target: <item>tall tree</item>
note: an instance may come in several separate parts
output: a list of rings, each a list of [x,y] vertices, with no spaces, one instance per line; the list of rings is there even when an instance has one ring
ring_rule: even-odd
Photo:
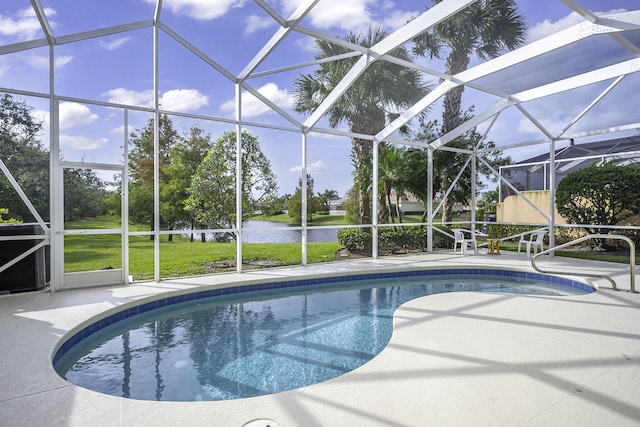
[[[379,160],[380,164],[379,169],[379,175],[381,183],[380,187],[382,190],[386,203],[381,206],[382,210],[381,215],[391,223],[394,223],[392,208],[392,204],[391,196],[394,191],[396,195],[395,206],[395,213],[398,219],[398,222],[402,222],[402,217],[398,202],[400,197],[404,197],[406,190],[406,181],[408,180],[407,173],[413,175],[418,171],[406,168],[405,159],[406,150],[397,146],[381,146]]]
[[[376,135],[399,111],[412,105],[426,93],[427,87],[423,83],[417,71],[380,59],[371,64],[351,87],[332,106],[326,113],[330,126],[335,127],[342,123],[346,123],[352,132],[368,135]],[[311,74],[299,76],[294,83],[295,111],[309,113],[315,111],[357,61],[354,57],[319,63],[319,68]],[[371,223],[370,211],[372,180],[372,144],[370,140],[352,137],[351,160],[354,167],[354,186],[359,202],[359,223]],[[344,37],[346,41],[366,47],[371,47],[384,39],[387,35],[383,28],[370,29],[365,35],[356,35],[351,33]],[[315,59],[320,60],[350,53],[350,49],[322,40],[316,40],[320,52]],[[410,61],[414,59],[406,49],[399,47],[388,53],[401,60]]]
[[[288,202],[288,214],[292,223],[300,224],[302,219],[302,181],[301,177],[298,181],[298,185],[293,195]],[[312,222],[313,213],[317,212],[320,208],[321,202],[319,197],[313,197],[314,185],[314,180],[309,173],[307,175],[306,183],[307,187],[307,213],[309,222]]]
[[[148,122],[145,128],[131,135],[132,148],[129,154],[129,166],[131,177],[131,182],[129,189],[130,218],[136,222],[149,224],[151,230],[154,230],[153,210],[154,160],[154,120],[152,116]],[[171,120],[165,115],[161,115],[159,122],[159,183],[161,192],[169,180],[167,168],[170,163],[170,149],[182,139],[174,129]],[[171,226],[173,222],[171,218],[161,215],[161,226]],[[160,210],[163,215],[168,214],[161,204]]]
[[[414,39],[415,45],[413,50],[417,55],[441,58],[446,55],[445,72],[450,75],[455,75],[467,69],[473,53],[482,60],[496,57],[505,51],[515,49],[524,42],[526,31],[524,19],[518,12],[516,0],[478,0],[446,20],[439,23]],[[463,122],[462,97],[464,86],[459,86],[448,91],[443,100],[444,111],[441,134],[445,134],[456,128]],[[444,184],[453,182],[457,170],[445,167],[456,163],[455,158],[459,154],[440,150],[434,153],[434,169]],[[449,221],[453,200],[448,200],[442,220]],[[448,145],[459,147],[467,147],[468,143],[462,138]],[[434,0],[435,5],[443,0]],[[435,169],[438,164],[444,169]]]
[[[33,117],[31,107],[27,105],[25,101],[21,101],[8,94],[3,94],[0,98],[0,158],[3,162],[38,212],[46,220],[49,216],[49,153],[37,138],[42,128],[42,123]],[[10,183],[0,171],[0,208],[8,208],[13,218],[25,221],[34,221],[33,217],[29,210]]]
[[[214,228],[235,228],[236,213],[236,132],[226,132],[214,142],[213,147],[198,167],[196,172],[192,179],[188,198],[185,203],[186,209],[194,214],[199,222]],[[251,215],[258,209],[263,201],[268,200],[276,196],[277,192],[276,176],[272,173],[269,160],[262,152],[257,138],[244,130],[241,137],[242,159],[242,186],[243,216]]]
[[[163,169],[167,176],[167,182],[161,186],[161,214],[170,229],[174,229],[187,226],[193,228],[197,225],[197,220],[193,214],[185,209],[184,202],[189,196],[188,190],[191,184],[191,180],[212,146],[211,136],[198,127],[194,126],[189,129],[187,136],[185,135],[169,148],[169,161]]]
[[[91,169],[65,169],[63,174],[64,184],[64,213],[65,221],[71,221],[88,217],[95,217],[106,213],[106,209],[103,201],[107,194],[104,182]]]

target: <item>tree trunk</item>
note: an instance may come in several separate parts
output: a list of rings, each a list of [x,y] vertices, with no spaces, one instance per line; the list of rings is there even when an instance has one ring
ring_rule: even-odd
[[[371,142],[365,140],[354,138],[352,141],[352,148],[351,157],[355,170],[356,184],[358,192],[360,204],[359,209],[359,218],[360,224],[367,224],[371,222],[371,198],[370,194],[371,184],[371,163],[372,155]]]
[[[385,182],[385,191],[384,191],[386,199],[387,209],[389,221],[392,224],[394,224],[393,213],[392,215],[391,206],[392,205],[390,195],[391,197],[391,189],[387,182]],[[396,199],[396,210],[398,204],[397,197]]]
[[[464,84],[452,89],[445,94],[443,102],[444,111],[443,112],[443,125],[442,127],[443,135],[454,129],[460,124],[462,114],[461,105],[462,96],[464,89]],[[464,49],[458,49],[454,47],[450,54],[447,58],[445,66],[446,72],[452,76],[467,69],[470,59],[469,53]]]
[[[464,86],[461,85],[451,90],[445,94],[443,102],[444,107],[443,116],[442,135],[446,134],[460,125],[462,120],[461,102]],[[465,50],[454,47],[447,59],[445,67],[448,74],[454,75],[467,69],[470,60],[469,53]],[[450,222],[452,219],[453,204],[448,197],[444,202],[442,208],[442,222]],[[444,182],[451,181],[458,171],[448,169],[445,164],[444,170],[439,173],[445,174],[441,178]],[[456,153],[447,153],[443,155],[455,157]],[[452,174],[454,176],[446,176]]]
[[[360,200],[359,215],[361,224],[367,224],[371,223],[371,197],[378,197],[378,195],[372,195],[372,165],[373,145],[373,141],[356,138],[352,138],[352,144],[351,159],[355,169],[356,185],[358,189]],[[350,123],[350,127],[353,132],[373,135],[384,128],[386,118],[384,109],[374,105],[357,112],[351,116]]]
[[[446,198],[444,202],[442,208],[442,222],[452,222],[453,203],[450,202],[449,198]]]

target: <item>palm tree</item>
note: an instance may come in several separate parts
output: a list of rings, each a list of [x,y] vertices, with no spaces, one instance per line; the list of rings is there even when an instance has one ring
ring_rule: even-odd
[[[393,214],[391,210],[392,204],[391,193],[395,191],[396,197],[395,208],[399,223],[403,223],[399,206],[399,198],[404,196],[404,182],[406,173],[414,174],[415,171],[405,169],[405,158],[406,150],[396,146],[381,146],[379,159],[380,167],[379,177],[381,182],[380,188],[382,189],[385,202],[381,207],[381,217],[388,220],[390,223],[394,223]]]
[[[382,60],[378,60],[371,64],[352,86],[334,104],[326,113],[330,126],[334,128],[343,123],[347,123],[352,132],[368,135],[375,135],[401,110],[409,107],[426,94],[427,88],[417,71]],[[358,58],[348,58],[334,61],[321,63],[318,69],[307,75],[302,75],[294,82],[295,110],[302,113],[312,113],[331,92],[356,62]],[[354,187],[357,191],[359,202],[359,222],[365,224],[371,221],[370,207],[372,180],[372,141],[354,137],[352,141],[351,160],[354,167]],[[346,41],[366,47],[374,46],[388,35],[382,28],[370,29],[366,34],[356,35],[351,33],[344,37]],[[319,60],[350,52],[348,48],[336,45],[324,40],[316,40],[320,52],[315,58]],[[389,54],[405,61],[412,61],[412,55],[404,48],[400,47],[392,50]]]
[[[454,75],[466,70],[473,54],[482,60],[496,57],[505,51],[515,49],[524,42],[526,31],[524,19],[517,11],[516,0],[479,0],[415,38],[414,54],[440,58],[447,52],[445,67],[447,74]],[[462,97],[464,86],[457,86],[445,95],[443,102],[444,109],[441,133],[445,134],[454,129],[463,122]],[[457,163],[453,158],[457,153],[438,151],[434,154],[434,164],[450,165]],[[443,170],[442,181],[451,183],[457,172],[457,169],[452,177]],[[448,203],[447,209],[443,214],[443,221],[449,220],[452,203]],[[452,146],[467,146],[466,141],[453,141]],[[443,0],[434,0],[435,5]]]

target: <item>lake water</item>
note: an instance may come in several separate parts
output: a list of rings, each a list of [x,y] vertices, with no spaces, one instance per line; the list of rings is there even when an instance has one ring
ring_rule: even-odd
[[[248,220],[244,222],[243,235],[243,243],[280,243],[301,242],[301,230],[296,230],[290,225],[283,223],[264,221]],[[337,242],[337,229],[309,229],[307,233],[308,242]]]

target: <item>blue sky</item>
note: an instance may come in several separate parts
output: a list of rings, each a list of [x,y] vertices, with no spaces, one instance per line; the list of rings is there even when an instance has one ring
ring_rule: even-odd
[[[153,106],[153,35],[150,27],[114,35],[61,45],[55,48],[55,91],[59,96],[146,107]],[[229,73],[237,76],[278,28],[277,23],[251,0],[165,0],[161,18],[162,23],[198,48]],[[173,111],[232,119],[235,113],[234,86],[225,76],[185,49],[165,33],[161,32],[159,53],[160,101],[162,108]],[[116,164],[121,161],[124,133],[123,110],[64,100],[60,105],[60,142],[65,160]],[[391,32],[431,5],[431,1],[387,0],[322,0],[301,25],[334,36],[360,32],[370,25],[382,25]],[[41,0],[55,36],[61,37],[105,27],[152,19],[155,7],[155,0],[120,0],[100,1],[72,0]],[[332,189],[343,196],[352,184],[348,138],[311,135],[308,144],[308,169],[315,181],[315,192]],[[281,194],[293,193],[300,176],[301,152],[299,134],[252,127],[247,127],[258,138],[278,178]],[[48,94],[48,47],[0,55],[0,87]],[[519,0],[519,9],[527,24],[529,42],[582,20],[559,0]],[[607,40],[549,56],[536,63],[536,78],[545,81],[545,72],[568,75],[596,67],[600,57],[616,54]],[[607,86],[608,82],[527,106],[546,126],[559,130]],[[43,34],[27,0],[4,0],[0,8],[0,46],[42,38]],[[249,79],[248,83],[266,97],[302,121],[304,117],[292,112],[292,83],[298,74],[312,72],[310,67]],[[256,70],[263,71],[312,60],[316,52],[313,38],[296,33],[287,37]],[[601,108],[588,123],[597,128],[594,122],[640,122],[637,109],[628,93],[637,93],[640,80],[630,76],[624,86],[611,95],[610,103],[629,108]],[[520,113],[510,111],[500,116],[489,136],[500,145],[537,139],[542,137]],[[244,119],[251,122],[292,127],[289,123],[252,96],[243,96]],[[234,125],[173,116],[174,125],[181,133],[196,124],[215,138],[225,131],[234,129]],[[599,14],[637,8],[637,0],[578,0],[580,4]],[[530,68],[514,69],[510,79],[490,83],[501,85],[506,90],[514,90],[533,81]],[[475,104],[477,112],[493,103],[496,99],[467,89],[464,96],[465,105]],[[268,4],[282,16],[288,17],[302,0],[268,0]],[[24,98],[46,120],[49,108],[47,100],[30,96]],[[142,128],[147,122],[148,113],[132,112],[129,118],[129,131]],[[545,150],[540,146],[506,153],[518,161]],[[442,62],[419,59],[421,63],[437,70],[444,70]],[[432,118],[441,119],[439,103],[432,110]]]

